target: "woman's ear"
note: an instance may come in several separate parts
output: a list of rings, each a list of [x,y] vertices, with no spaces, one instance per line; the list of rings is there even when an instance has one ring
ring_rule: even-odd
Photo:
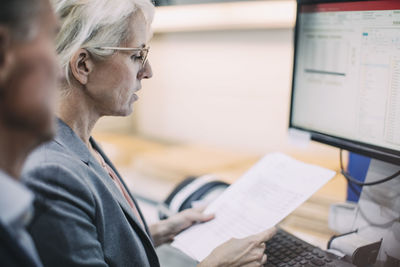
[[[71,72],[73,76],[80,84],[85,85],[87,84],[89,75],[93,70],[93,66],[94,66],[92,58],[87,50],[81,48],[74,54],[70,62],[70,66]]]

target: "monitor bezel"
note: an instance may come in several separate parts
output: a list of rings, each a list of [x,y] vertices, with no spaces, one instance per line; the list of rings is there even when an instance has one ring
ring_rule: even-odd
[[[290,103],[289,128],[292,128],[310,133],[312,140],[343,149],[376,159],[395,164],[400,165],[400,151],[390,149],[369,144],[331,135],[302,127],[301,126],[297,126],[292,122],[293,116],[293,106],[295,85],[296,65],[296,60],[298,41],[299,14],[302,5],[307,4],[333,3],[348,2],[364,2],[377,1],[375,0],[356,0],[352,1],[346,0],[297,0],[297,5],[296,20],[294,32],[294,55],[293,64],[292,83]]]

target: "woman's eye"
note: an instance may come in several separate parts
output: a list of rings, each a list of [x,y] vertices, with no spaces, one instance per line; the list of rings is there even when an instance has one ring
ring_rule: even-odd
[[[141,55],[139,54],[135,54],[131,56],[131,59],[134,60],[140,60],[141,59]]]

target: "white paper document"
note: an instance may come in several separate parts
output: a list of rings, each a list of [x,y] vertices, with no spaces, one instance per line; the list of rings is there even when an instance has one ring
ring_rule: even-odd
[[[231,238],[243,238],[260,232],[274,226],[287,216],[334,176],[335,172],[321,167],[304,163],[280,153],[273,153],[264,157],[236,182],[225,190],[218,198],[207,207],[204,213],[214,213],[216,217],[212,221],[194,226],[176,236],[172,246],[176,247],[195,259],[201,261],[210,254],[213,249]]]

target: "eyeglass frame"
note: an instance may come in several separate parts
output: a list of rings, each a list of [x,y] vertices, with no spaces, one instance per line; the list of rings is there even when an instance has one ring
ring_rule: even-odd
[[[142,48],[120,47],[110,47],[104,46],[106,47],[95,47],[95,49],[106,50],[124,51],[136,51],[145,52],[145,55],[142,60],[142,67],[143,69],[146,63],[147,63],[149,50],[150,50],[150,47],[148,46]]]

